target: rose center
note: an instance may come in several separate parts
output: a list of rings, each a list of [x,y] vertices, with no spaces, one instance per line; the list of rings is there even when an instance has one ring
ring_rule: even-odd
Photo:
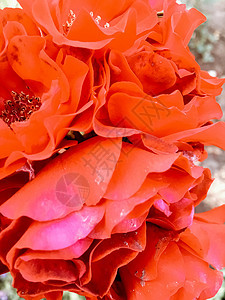
[[[12,123],[16,122],[20,122],[28,120],[33,112],[38,111],[41,106],[41,102],[39,97],[31,96],[27,95],[23,92],[18,93],[13,91],[11,92],[12,98],[13,99],[9,100],[5,100],[4,103],[4,108],[0,113],[0,118],[10,127]]]

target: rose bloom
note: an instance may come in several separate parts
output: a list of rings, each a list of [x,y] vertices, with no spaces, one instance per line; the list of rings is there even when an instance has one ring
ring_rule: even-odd
[[[156,11],[149,4],[148,0],[119,0],[115,1],[109,0],[98,2],[93,0],[77,1],[66,0],[60,1],[51,1],[42,0],[34,1],[20,0],[19,2],[25,11],[41,29],[44,34],[51,35],[55,44],[60,45],[66,45],[91,49],[100,49],[106,46],[120,51],[124,51],[137,44],[139,40],[145,39],[148,35],[151,29],[156,25],[158,20]]]
[[[35,178],[31,181],[21,172],[8,177],[0,184],[0,192],[2,203],[0,207],[1,219],[0,249],[1,267],[2,273],[9,269],[14,279],[13,284],[17,289],[19,295],[26,299],[41,299],[42,297],[60,299],[62,291],[67,290],[81,294],[91,298],[108,296],[117,280],[118,270],[133,261],[148,246],[149,224],[146,228],[146,221],[152,223],[151,227],[162,232],[162,236],[171,233],[172,241],[178,242],[180,233],[187,232],[193,225],[194,207],[203,200],[212,181],[210,171],[194,164],[193,157],[203,158],[204,152],[198,147],[193,145],[191,153],[185,151],[172,154],[156,154],[118,139],[108,139],[94,137],[49,160],[46,166],[37,166],[40,170]],[[175,292],[185,284],[185,264],[181,277],[174,280],[174,285],[168,292]],[[217,272],[212,272],[212,278],[220,287],[221,279]],[[164,252],[166,245],[159,243],[160,254]],[[207,278],[208,274],[203,267],[203,272]],[[171,263],[170,271],[174,269]]]
[[[110,51],[105,66],[105,73],[110,73],[110,86],[103,86],[99,98],[102,104],[96,113],[93,125],[95,132],[99,135],[106,137],[141,135],[142,142],[153,151],[164,151],[171,152],[187,147],[187,142],[200,142],[207,145],[213,144],[225,149],[225,145],[221,133],[225,130],[225,126],[222,121],[212,125],[211,119],[219,119],[223,116],[221,109],[215,97],[221,93],[223,84],[225,80],[212,77],[206,72],[201,70],[187,46],[194,29],[205,20],[204,16],[195,9],[186,10],[185,5],[179,5],[170,0],[169,4],[164,3],[164,14],[152,31],[146,41],[142,41],[138,48],[128,54],[120,53],[114,50]],[[106,94],[106,99],[103,99],[102,94]]]
[[[1,37],[0,54],[1,81],[0,110],[1,152],[0,150],[1,172],[0,177],[2,178],[25,166],[31,161],[43,160],[51,156],[57,150],[76,143],[63,139],[69,131],[70,124],[75,117],[88,110],[84,118],[76,119],[76,129],[85,131],[92,130],[92,120],[91,115],[95,92],[93,86],[101,84],[102,79],[100,71],[101,67],[96,63],[93,68],[94,60],[92,51],[81,51],[77,48],[72,49],[68,48],[60,49],[54,45],[49,37],[43,37],[37,27],[23,10],[6,8],[0,11],[0,33]]]

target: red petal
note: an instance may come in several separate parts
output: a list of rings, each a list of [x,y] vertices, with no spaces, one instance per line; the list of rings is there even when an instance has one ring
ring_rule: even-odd
[[[14,219],[23,216],[28,216],[33,219],[44,221],[60,218],[73,211],[78,210],[86,203],[86,205],[93,205],[100,201],[106,190],[109,182],[114,171],[120,152],[120,142],[117,138],[113,140],[96,137],[85,142],[71,149],[50,162],[38,175],[35,179],[27,184],[4,204],[1,206],[0,210],[4,215]],[[32,198],[30,193],[32,189]]]
[[[103,196],[106,198],[118,200],[122,198],[123,199],[129,198],[132,195],[137,192],[137,191],[143,183],[147,175],[147,174],[155,172],[163,172],[169,169],[173,163],[180,154],[157,155],[143,150],[135,147],[132,145],[127,143],[123,143],[122,151],[113,175],[110,182],[105,195]],[[135,172],[132,171],[135,170]]]

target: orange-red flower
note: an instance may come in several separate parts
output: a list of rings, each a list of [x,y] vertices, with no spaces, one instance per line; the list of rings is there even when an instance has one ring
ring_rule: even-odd
[[[176,89],[170,94],[163,93],[154,97],[144,92],[141,83],[130,69],[127,63],[121,55],[112,53],[109,57],[112,70],[112,79],[115,83],[111,85],[105,99],[101,101],[101,105],[95,114],[95,118],[93,124],[95,132],[99,135],[106,137],[115,137],[124,136],[128,137],[137,134],[141,135],[143,143],[153,151],[159,151],[172,152],[177,151],[176,146],[180,146],[181,142],[200,142],[204,144],[213,144],[225,149],[225,145],[220,135],[214,134],[217,131],[223,131],[225,126],[223,122],[219,122],[215,124],[208,122],[212,119],[220,119],[223,115],[220,107],[213,96],[209,95],[192,95],[191,99],[187,102],[181,92]],[[189,147],[187,144],[183,147]],[[113,74],[114,70],[116,75]]]
[[[29,17],[20,9],[5,9],[1,11],[1,30],[3,37],[0,55],[1,81],[0,92],[1,90],[0,103],[0,125],[1,139],[0,144],[1,178],[15,171],[25,164],[27,160],[31,161],[44,159],[50,157],[59,146],[69,129],[69,126],[75,115],[83,111],[92,105],[92,100],[89,102],[90,95],[92,87],[90,81],[88,57],[86,60],[75,51],[72,56],[66,52],[61,51],[46,37],[41,36],[39,30]],[[91,119],[80,125],[80,130],[91,127]],[[70,143],[63,141],[62,147]]]
[[[27,183],[28,179],[21,173],[8,178],[4,189],[0,187],[0,193],[5,198],[0,208],[0,213],[11,222],[0,234],[0,243],[4,244],[0,251],[0,256],[3,263],[11,272],[14,278],[14,285],[18,290],[19,294],[27,299],[31,297],[43,298],[46,293],[65,290],[76,291],[82,294],[102,297],[107,294],[116,276],[118,268],[126,265],[145,249],[146,220],[161,227],[163,231],[180,232],[192,225],[194,208],[205,196],[212,181],[209,170],[194,165],[188,152],[169,154],[155,154],[117,139],[106,139],[98,137],[94,137],[74,147],[50,161],[37,175],[34,179]],[[102,266],[106,263],[112,267],[102,272]],[[5,244],[5,239],[13,242]],[[199,152],[193,148],[193,154]],[[14,185],[17,178],[18,186]]]
[[[204,144],[212,144],[225,149],[225,145],[220,135],[214,133],[224,131],[224,123],[220,122],[212,124],[211,119],[221,119],[222,113],[219,105],[214,97],[221,93],[225,80],[211,77],[207,72],[201,70],[187,46],[188,42],[195,27],[205,20],[202,14],[193,9],[187,11],[184,5],[179,5],[172,1],[164,1],[164,14],[152,31],[146,41],[142,41],[138,48],[128,53],[122,53],[114,50],[110,51],[104,68],[107,75],[110,69],[109,85],[102,86],[102,91],[98,96],[101,105],[96,112],[93,125],[96,134],[106,137],[111,137],[139,135],[145,145],[154,151],[162,151],[172,152],[177,150],[176,146],[188,147],[187,142],[200,142]],[[102,96],[106,94],[106,99]]]

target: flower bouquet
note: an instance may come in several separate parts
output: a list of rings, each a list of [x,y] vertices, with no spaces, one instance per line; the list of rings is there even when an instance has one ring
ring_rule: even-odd
[[[1,78],[0,95],[0,274],[10,271],[19,296],[27,300],[61,300],[64,291],[70,291],[94,300],[147,300],[151,299],[174,300],[208,299],[216,294],[223,281],[222,269],[225,265],[225,205],[203,213],[195,213],[195,207],[204,200],[212,181],[210,170],[198,164],[207,158],[206,145],[214,145],[225,150],[225,122],[211,122],[222,118],[222,111],[215,98],[221,93],[225,80],[210,76],[207,71],[202,71],[187,46],[195,28],[205,21],[205,17],[194,8],[187,10],[185,4],[179,4],[174,0],[76,0],[18,0],[22,8],[6,8],[0,11],[0,74]]]

